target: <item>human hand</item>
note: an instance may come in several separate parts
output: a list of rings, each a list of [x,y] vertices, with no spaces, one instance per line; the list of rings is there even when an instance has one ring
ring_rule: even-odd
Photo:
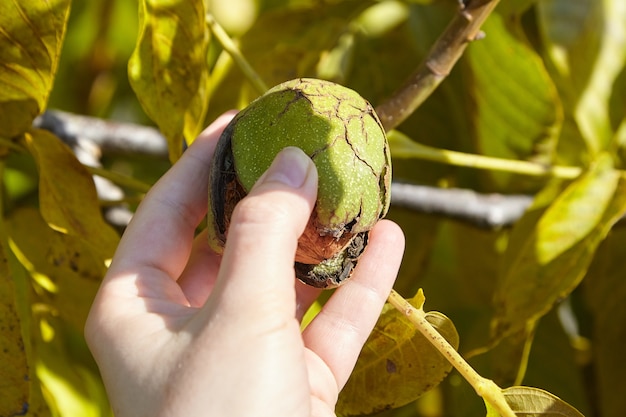
[[[223,256],[216,255],[208,246],[206,231],[193,238],[196,228],[206,214],[208,178],[211,157],[220,134],[233,115],[223,115],[208,127],[146,196],[125,233],[91,309],[84,332],[101,372],[116,416],[256,416],[333,416],[338,393],[347,381],[361,349],[377,319],[398,271],[405,241],[398,226],[387,220],[380,221],[371,232],[369,243],[351,279],[339,288],[303,332],[299,320],[321,291],[296,281],[293,267],[298,238],[304,229],[316,200],[317,174],[313,162],[301,151],[292,147],[281,152],[270,168],[234,211]]]

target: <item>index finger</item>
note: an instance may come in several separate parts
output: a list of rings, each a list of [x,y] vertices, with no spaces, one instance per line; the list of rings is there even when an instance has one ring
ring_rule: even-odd
[[[303,338],[306,346],[322,358],[334,374],[338,386],[342,388],[350,376],[363,345],[376,323],[398,273],[404,250],[404,236],[399,226],[389,220],[382,220],[371,230],[369,243],[356,268],[353,277],[336,290],[320,312],[303,332]]]

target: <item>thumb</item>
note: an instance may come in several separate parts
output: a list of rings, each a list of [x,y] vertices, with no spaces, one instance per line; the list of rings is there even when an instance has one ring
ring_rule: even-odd
[[[299,148],[289,147],[279,153],[268,170],[262,175],[248,195],[238,203],[232,215],[225,248],[216,285],[213,295],[222,311],[228,315],[232,314],[236,317],[248,316],[247,312],[257,319],[261,317],[267,323],[272,322],[271,317],[282,321],[288,318],[293,319],[296,306],[294,284],[294,262],[298,239],[303,232],[315,204],[317,188],[317,172],[311,159]]]

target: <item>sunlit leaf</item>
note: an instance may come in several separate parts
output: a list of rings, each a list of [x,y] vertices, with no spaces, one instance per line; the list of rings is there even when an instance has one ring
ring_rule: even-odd
[[[341,415],[361,415],[401,406],[415,400],[425,392],[439,384],[451,369],[451,365],[415,327],[405,316],[388,305],[379,320],[363,349],[352,375],[340,395],[336,412]],[[446,339],[454,348],[458,348],[459,338],[453,324],[449,319],[439,312],[428,312],[425,317]],[[411,302],[416,308],[420,308],[424,300],[421,290]]]
[[[471,44],[465,55],[471,67],[471,94],[475,102],[471,109],[473,130],[479,154],[510,159],[523,159],[545,164],[549,164],[552,160],[562,121],[562,113],[556,89],[551,80],[541,58],[524,39],[521,28],[496,13],[491,15],[482,27],[486,37]],[[489,177],[496,184],[497,189],[512,193],[511,174],[489,172]],[[525,187],[520,184],[522,180],[518,178],[515,183],[517,190],[532,189],[532,183]]]
[[[590,268],[584,283],[585,297],[592,313],[594,330],[591,339],[596,381],[594,392],[597,397],[597,403],[599,407],[599,415],[607,417],[618,417],[622,416],[626,407],[626,397],[624,393],[624,375],[626,375],[626,363],[623,359],[624,352],[623,348],[626,344],[626,326],[621,324],[626,322],[626,281],[624,277],[624,261],[626,257],[626,229],[622,227],[616,227],[598,249],[596,257]]]
[[[2,226],[1,231],[3,244],[0,253],[0,298],[2,302],[0,308],[0,365],[0,416],[50,417],[50,410],[43,397],[39,379],[36,374],[36,355],[33,349],[31,337],[33,326],[31,314],[33,305],[29,292],[28,276],[17,260],[11,248],[3,249],[8,238],[6,229]]]
[[[573,2],[568,0],[549,0],[538,2],[539,22],[549,58],[558,75],[557,81],[566,105],[571,113],[586,143],[588,152],[594,155],[608,148],[612,135],[609,104],[611,99],[613,84],[626,63],[626,9],[622,0],[581,0]]]
[[[74,326],[75,331],[82,331],[90,307],[101,280],[107,270],[103,261],[85,241],[79,238],[52,230],[46,223],[37,210],[25,207],[15,211],[8,220],[8,229],[14,250],[19,260],[30,274],[34,285],[38,288],[39,302],[47,304],[49,309],[56,315]]]
[[[0,300],[3,300],[0,304],[0,416],[13,416],[22,415],[28,409],[30,388],[29,371],[26,351],[22,334],[22,328],[15,300],[16,295],[12,275],[10,270],[5,248],[0,240]]]
[[[39,194],[40,210],[47,223],[56,230],[78,237],[91,244],[104,256],[111,258],[119,240],[117,233],[106,223],[102,217],[94,184],[91,176],[86,169],[76,158],[71,151],[59,138],[48,132],[41,130],[34,130],[25,135],[25,141],[29,149],[34,156],[38,166],[40,175]]]
[[[128,72],[131,84],[147,114],[154,120],[168,140],[171,160],[176,161],[183,151],[183,138],[191,143],[201,129],[208,102],[207,79],[208,81],[207,47],[209,40],[209,31],[205,21],[204,1],[200,0],[142,0],[139,7],[140,31],[135,50],[129,62]]]
[[[546,391],[536,388],[520,386],[516,386],[502,390],[505,397],[506,401],[518,417],[584,417],[579,411],[556,396]],[[501,417],[490,404],[486,402],[487,410],[487,417]]]
[[[30,208],[20,208],[7,219],[7,227],[11,243],[11,248],[25,273],[21,278],[31,288],[32,306],[29,318],[30,349],[32,353],[29,379],[31,388],[27,416],[49,416],[48,408],[43,401],[41,389],[42,383],[51,409],[58,415],[103,416],[108,404],[103,386],[82,336],[86,317],[105,270],[104,263],[95,257],[85,242],[79,238],[51,230],[36,209]]]
[[[33,345],[37,352],[37,375],[48,396],[52,400],[50,406],[54,411],[55,416],[102,417],[110,415],[107,397],[102,381],[91,359],[85,342],[82,336],[82,332],[66,327],[64,321],[49,312],[34,313],[34,323],[38,329],[33,338]]]
[[[522,219],[514,232],[507,254],[508,260],[495,296],[496,315],[493,324],[496,338],[524,327],[546,313],[556,301],[568,295],[579,283],[585,274],[598,245],[604,238],[612,226],[626,210],[626,180],[619,172],[613,169],[610,157],[605,155],[587,172],[561,192],[545,211],[534,211],[532,206],[528,213],[529,219]]]
[[[0,1],[0,137],[13,137],[27,130],[36,116],[45,109],[59,60],[67,20],[69,13],[70,0],[53,0],[47,1],[26,0],[22,1]]]

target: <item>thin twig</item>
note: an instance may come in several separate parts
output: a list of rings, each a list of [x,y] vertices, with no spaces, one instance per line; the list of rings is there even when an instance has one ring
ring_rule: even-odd
[[[465,360],[432,325],[428,322],[424,311],[414,307],[400,295],[396,291],[392,290],[388,298],[388,302],[408,319],[416,328],[449,362],[468,382],[475,390],[477,394],[490,404],[498,412],[501,417],[517,417],[508,404],[502,391],[493,381],[483,377],[474,370]]]
[[[85,167],[91,175],[98,176],[106,179],[120,186],[125,187],[131,189],[140,193],[147,193],[152,186],[148,184],[129,176],[121,174],[117,172],[108,170],[101,167],[97,167],[88,165],[84,165]]]
[[[469,43],[477,38],[480,32],[480,28],[500,0],[470,0],[461,5],[458,12],[442,34],[435,43],[423,61],[400,89],[395,92],[389,99],[376,107],[376,111],[385,129],[389,131],[399,125],[415,111],[448,75],[453,67],[461,56]]]
[[[224,49],[232,58],[235,61],[246,77],[260,94],[264,94],[268,90],[267,86],[258,74],[245,58],[236,45],[223,28],[219,24],[211,14],[206,14],[206,21],[215,37]]]

